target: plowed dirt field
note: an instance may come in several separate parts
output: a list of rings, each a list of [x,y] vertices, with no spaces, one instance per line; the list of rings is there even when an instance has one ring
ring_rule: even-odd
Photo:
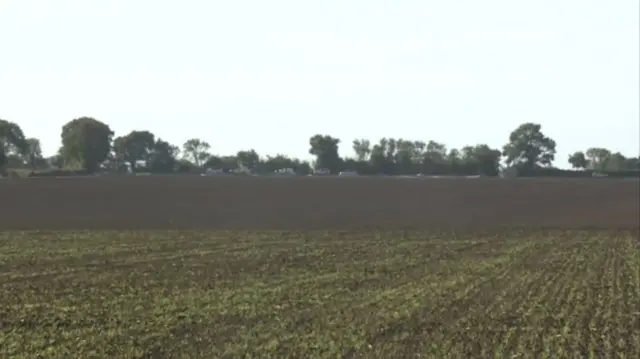
[[[0,229],[319,229],[410,228],[492,228],[501,227],[562,228],[638,228],[640,188],[638,180],[590,179],[436,179],[362,177],[358,178],[237,178],[220,178],[185,176],[148,176],[144,177],[113,177],[9,180],[0,181]]]

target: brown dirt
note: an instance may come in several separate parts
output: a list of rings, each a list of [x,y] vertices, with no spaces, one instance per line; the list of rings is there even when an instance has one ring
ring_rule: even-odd
[[[222,178],[183,176],[147,176],[141,177],[51,178],[0,181],[0,229],[206,229],[349,229],[483,228],[492,229],[501,227],[544,228],[596,228],[637,229],[640,221],[640,187],[637,179],[433,179],[360,177],[356,178]]]

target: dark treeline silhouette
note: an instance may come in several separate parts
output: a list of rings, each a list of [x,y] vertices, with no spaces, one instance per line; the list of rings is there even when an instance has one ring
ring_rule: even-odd
[[[493,148],[485,144],[476,144],[457,149],[450,149],[438,142],[388,138],[382,138],[376,144],[367,139],[356,139],[350,144],[356,156],[344,158],[339,156],[340,139],[328,135],[316,134],[309,139],[309,153],[316,158],[312,163],[284,155],[262,156],[254,149],[243,149],[234,154],[222,155],[210,153],[210,146],[206,141],[196,138],[188,140],[180,147],[163,140],[147,130],[134,131],[117,137],[108,125],[90,117],[81,117],[64,124],[61,133],[61,146],[57,154],[48,158],[43,157],[39,139],[26,137],[17,123],[0,119],[0,166],[5,172],[9,169],[26,168],[41,173],[61,174],[66,173],[122,172],[147,173],[200,173],[207,168],[256,173],[270,173],[283,168],[290,168],[299,174],[309,174],[315,169],[323,169],[332,173],[348,170],[356,171],[360,174],[413,175],[420,173],[425,175],[490,176],[554,176],[577,177],[601,174],[616,176],[638,176],[639,157],[627,157],[604,148],[594,147],[573,153],[568,159],[574,170],[570,171],[553,168],[556,151],[556,141],[544,135],[540,124],[525,123],[513,130],[502,149]]]

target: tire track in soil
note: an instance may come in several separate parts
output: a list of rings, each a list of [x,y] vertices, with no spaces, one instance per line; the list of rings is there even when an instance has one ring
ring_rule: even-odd
[[[465,308],[475,301],[477,296],[485,292],[487,288],[496,288],[496,286],[509,284],[508,275],[517,268],[523,259],[543,253],[550,252],[552,248],[545,246],[539,246],[536,251],[529,251],[531,247],[536,247],[537,242],[531,242],[509,253],[510,260],[503,265],[500,269],[496,268],[492,269],[490,277],[477,277],[469,283],[465,290],[461,292],[461,286],[454,286],[435,298],[428,298],[428,303],[413,311],[410,317],[392,321],[386,324],[384,328],[370,335],[366,342],[372,344],[397,335],[406,329],[409,333],[404,343],[405,353],[413,354],[418,351],[416,346],[424,344],[422,339],[426,335],[433,335],[449,323],[464,314],[459,308]],[[354,353],[349,350],[344,357],[353,357]],[[444,319],[443,315],[450,315]],[[524,253],[524,258],[519,254]]]

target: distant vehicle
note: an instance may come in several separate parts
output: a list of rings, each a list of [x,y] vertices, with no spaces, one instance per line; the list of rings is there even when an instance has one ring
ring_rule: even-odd
[[[233,169],[229,172],[234,175],[242,175],[246,176],[253,175],[253,174],[250,169],[244,167],[240,167],[242,168]]]
[[[201,176],[224,176],[228,174],[224,172],[224,169],[215,169],[207,168],[204,173],[201,174]]]
[[[283,176],[293,176],[297,175],[295,171],[291,168],[282,168],[274,171],[274,175]]]
[[[331,171],[329,169],[325,168],[318,168],[320,169],[315,169],[312,174],[312,175],[317,176],[330,175],[331,173]]]
[[[339,173],[339,176],[358,176],[358,173],[355,171],[351,170],[347,170]]]

